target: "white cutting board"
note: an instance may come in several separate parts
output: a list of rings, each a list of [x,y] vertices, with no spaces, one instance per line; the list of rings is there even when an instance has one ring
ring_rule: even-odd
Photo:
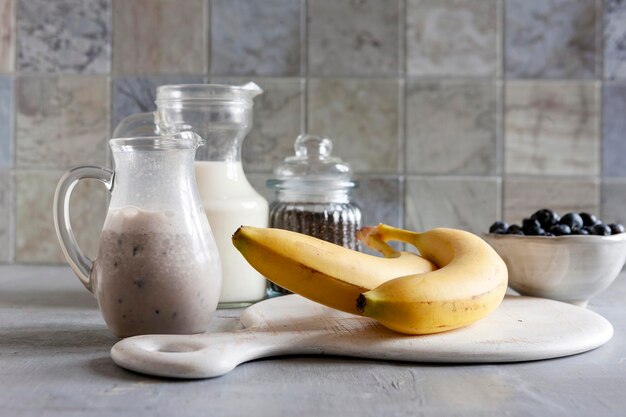
[[[223,375],[242,363],[259,358],[281,355],[309,354],[338,355],[376,359],[418,362],[468,363],[493,363],[526,361],[562,357],[587,351],[601,346],[612,338],[613,328],[608,321],[596,313],[570,304],[538,298],[507,296],[500,307],[488,317],[467,327],[439,334],[420,336],[401,335],[385,328],[373,320],[337,311],[295,295],[290,295],[271,299],[253,305],[242,313],[241,320],[246,329],[231,332],[193,335],[150,335],[131,337],[118,342],[111,350],[112,358],[119,366],[145,374],[181,378],[205,378]]]

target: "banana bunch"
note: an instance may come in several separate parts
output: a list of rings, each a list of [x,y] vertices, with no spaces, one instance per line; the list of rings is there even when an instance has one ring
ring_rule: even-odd
[[[242,227],[233,235],[233,243],[251,265],[274,283],[314,301],[339,310],[372,318],[391,329],[405,334],[430,334],[465,326],[484,317],[496,309],[502,300],[507,287],[508,275],[505,263],[490,246],[476,235],[460,230],[440,228],[420,233],[395,228],[382,224],[374,227],[360,229],[357,237],[367,245],[383,253],[384,258],[367,255],[298,233],[277,229]],[[385,242],[396,240],[415,245],[422,257],[406,252],[398,252]]]
[[[271,281],[293,292],[330,307],[353,314],[359,314],[355,300],[363,293],[373,289],[387,281],[396,277],[433,271],[437,268],[433,263],[415,254],[407,252],[398,252],[377,238],[372,238],[370,244],[384,251],[385,258],[369,255],[299,233],[279,229],[259,228],[245,226],[238,229],[232,239],[235,246],[252,266]]]

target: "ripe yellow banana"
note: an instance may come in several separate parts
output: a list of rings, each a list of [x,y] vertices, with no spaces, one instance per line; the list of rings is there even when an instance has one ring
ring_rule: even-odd
[[[376,241],[400,240],[416,246],[423,257],[432,261],[440,269],[430,272],[405,276],[388,281],[370,291],[365,292],[357,299],[357,309],[362,315],[373,318],[390,329],[407,334],[425,334],[441,332],[464,326],[483,318],[497,308],[503,299],[508,284],[508,273],[505,263],[487,243],[477,236],[461,230],[438,228],[422,233],[412,232],[383,225],[372,228],[365,228],[360,235],[366,242],[370,239]]]
[[[433,271],[435,267],[433,263],[413,253],[396,251],[372,233],[368,241],[369,245],[382,252],[387,257],[383,258],[369,255],[355,251],[302,234],[284,230],[243,226],[236,231],[232,239],[235,246],[255,269],[276,284],[312,300],[336,309],[359,315],[355,301],[361,293],[374,289],[388,280],[402,276]]]

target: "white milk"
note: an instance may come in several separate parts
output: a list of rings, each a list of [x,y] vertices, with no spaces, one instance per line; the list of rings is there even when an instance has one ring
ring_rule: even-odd
[[[195,173],[199,194],[217,244],[222,263],[223,279],[219,303],[231,303],[257,301],[265,297],[266,287],[266,281],[264,277],[254,270],[232,244],[231,238],[235,231],[242,225],[261,227],[268,227],[268,202],[256,192],[246,179],[241,162],[207,161],[195,161]]]

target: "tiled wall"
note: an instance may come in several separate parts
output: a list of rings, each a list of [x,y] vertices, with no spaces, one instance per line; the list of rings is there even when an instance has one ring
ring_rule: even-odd
[[[129,114],[153,109],[154,88],[163,83],[256,81],[267,91],[256,102],[254,130],[246,141],[243,157],[251,180],[267,197],[272,195],[263,185],[274,165],[292,151],[292,140],[303,130],[331,135],[337,153],[353,164],[362,185],[355,195],[364,208],[366,224],[382,221],[417,229],[446,225],[482,231],[496,218],[516,220],[542,206],[599,213],[608,220],[626,221],[626,0],[557,0],[0,0],[0,262],[54,263],[63,261],[52,226],[51,211],[54,185],[64,171],[77,164],[105,164],[106,141],[117,122]],[[73,224],[80,242],[93,254],[105,209],[105,190],[95,183],[80,185],[72,204]]]

